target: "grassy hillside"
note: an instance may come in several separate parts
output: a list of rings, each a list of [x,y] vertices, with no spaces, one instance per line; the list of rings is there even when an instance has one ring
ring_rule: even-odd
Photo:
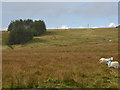
[[[2,59],[3,67],[3,71],[2,76],[3,80],[2,82],[3,88],[21,88],[19,87],[26,88],[55,88],[77,88],[75,87],[84,88],[117,88],[118,86],[118,72],[117,70],[112,68],[108,68],[106,64],[101,64],[98,62],[101,57],[108,57],[113,56],[116,61],[118,57],[118,31],[115,27],[111,29],[97,29],[75,30],[49,30],[43,35],[39,37],[34,37],[34,39],[26,44],[22,45],[13,45],[14,50],[5,45],[3,46]],[[7,33],[3,33],[3,43],[7,35]],[[109,40],[113,40],[110,43]]]
[[[8,39],[9,32],[5,31],[2,31],[2,45],[6,45],[6,43]]]

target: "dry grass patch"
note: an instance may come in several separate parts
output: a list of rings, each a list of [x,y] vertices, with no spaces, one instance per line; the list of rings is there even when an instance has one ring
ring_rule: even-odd
[[[34,40],[24,45],[14,45],[13,48],[15,49],[10,49],[6,46],[3,47],[2,57],[3,61],[2,60],[3,65],[2,67],[3,71],[2,75],[3,81],[2,86],[3,84],[3,88],[13,88],[11,87],[18,88],[49,88],[78,88],[76,87],[83,88],[117,88],[118,86],[118,71],[115,69],[111,68],[109,69],[106,64],[101,64],[97,61],[102,57],[108,57],[113,56],[116,61],[118,57],[118,51],[117,53],[118,47],[117,40],[116,36],[117,32],[112,30],[110,34],[114,41],[115,42],[100,42],[96,40],[99,38],[99,32],[101,31],[96,31],[93,33],[97,32],[94,38],[97,37],[94,40],[92,34],[90,36],[86,33],[86,35],[80,36],[83,38],[76,38],[76,39],[71,37],[71,33],[73,35],[79,36],[86,31],[78,31],[80,30],[74,31],[74,30],[69,32],[64,30],[65,31],[51,31],[53,30],[49,31],[54,33],[47,33],[47,34],[40,37],[35,37],[44,41],[37,40],[39,41],[34,41]],[[105,34],[107,33],[104,33],[109,31],[103,30],[105,32],[101,33],[102,37],[107,38]],[[58,38],[52,40],[53,34]],[[84,41],[87,40],[86,36],[89,36],[88,42]],[[93,32],[92,30],[89,34]],[[85,43],[80,43],[83,42]]]

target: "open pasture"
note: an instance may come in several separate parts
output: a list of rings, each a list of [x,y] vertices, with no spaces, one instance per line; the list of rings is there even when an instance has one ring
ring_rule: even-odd
[[[47,30],[47,31],[44,35],[37,37],[33,37],[35,38],[31,41],[23,45],[12,45],[13,49],[4,44],[8,35],[6,31],[1,35],[3,36],[2,59],[2,87],[5,88],[118,88],[118,73],[117,69],[110,68],[105,64],[100,64],[98,60],[102,57],[109,57],[113,56],[114,60],[118,60],[118,31],[116,28],[106,29],[102,28],[104,29],[96,29],[74,30]],[[109,40],[113,40],[110,43]]]

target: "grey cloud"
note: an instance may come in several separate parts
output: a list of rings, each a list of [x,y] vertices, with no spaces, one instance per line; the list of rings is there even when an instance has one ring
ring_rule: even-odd
[[[118,9],[117,7],[118,3],[108,2],[98,3],[100,2],[94,3],[96,2],[84,2],[86,3],[78,2],[75,3],[71,2],[73,3],[67,2],[68,3],[64,2],[58,3],[46,2],[48,3],[40,2],[37,3],[36,1],[35,3],[31,2],[3,2],[3,6],[2,4],[3,10],[3,22],[4,20],[3,24],[7,22],[7,23],[14,19],[19,18],[34,18],[39,17],[43,18],[47,17],[57,19],[57,18],[65,16],[67,19],[67,16],[71,16],[72,17],[71,19],[75,17],[75,16],[77,17],[86,19],[91,18],[100,18],[116,15],[117,13],[117,9]],[[42,17],[43,16],[45,17]]]
[[[117,8],[117,3],[104,3],[106,2],[102,3],[101,2],[99,3],[86,3],[85,6],[87,6],[83,8],[80,6],[77,8],[73,9],[71,13],[73,13],[77,15],[79,15],[91,17],[100,17],[98,18],[102,17],[106,17],[111,16],[116,14],[117,15],[118,8]],[[116,6],[112,7],[112,5],[116,5]]]
[[[22,2],[24,3],[15,3],[10,2],[10,3],[5,4],[7,5],[2,5],[5,7],[2,7],[10,10],[8,11],[7,12],[7,13],[12,15],[13,14],[19,15],[19,14],[23,15],[21,14],[33,16],[39,14],[48,14],[52,16],[58,16],[66,14],[82,15],[89,16],[89,15],[92,16],[105,16],[112,15],[117,13],[117,6],[115,7],[111,7],[113,3],[103,2],[105,3],[97,3],[99,2],[95,3],[94,2],[92,3],[93,2],[87,3],[64,3],[66,2],[62,3],[41,3],[43,2],[36,3],[26,2],[28,3]],[[67,5],[71,4],[71,7]]]

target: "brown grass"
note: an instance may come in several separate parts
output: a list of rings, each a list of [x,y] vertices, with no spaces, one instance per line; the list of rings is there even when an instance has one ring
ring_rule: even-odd
[[[97,61],[102,57],[108,57],[113,56],[116,61],[118,57],[118,53],[117,51],[118,47],[117,42],[115,43],[101,43],[95,44],[95,43],[80,45],[76,45],[71,46],[67,45],[63,45],[55,46],[51,47],[51,46],[46,47],[42,46],[42,47],[29,46],[29,44],[25,46],[21,46],[21,45],[14,46],[14,50],[10,49],[6,46],[3,47],[2,59],[3,61],[3,71],[2,75],[3,81],[3,88],[13,88],[11,87],[17,88],[16,84],[20,86],[18,87],[30,88],[30,85],[31,87],[33,82],[34,84],[33,88],[38,87],[36,88],[47,87],[65,87],[69,88],[73,87],[98,88],[117,88],[118,86],[117,82],[118,78],[118,71],[115,69],[111,68],[109,69],[106,64],[101,64]],[[40,38],[44,37],[44,39],[47,37],[43,36]],[[37,43],[37,45],[42,45],[39,43]],[[56,81],[53,80],[58,80]],[[13,82],[13,87],[12,85]]]

